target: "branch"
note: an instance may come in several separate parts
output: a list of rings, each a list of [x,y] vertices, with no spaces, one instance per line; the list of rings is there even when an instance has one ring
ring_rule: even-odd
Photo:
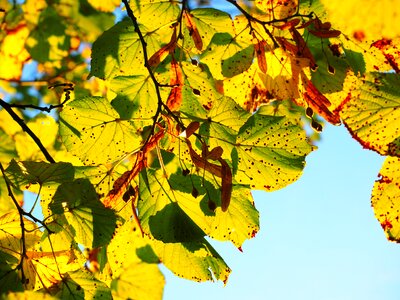
[[[12,107],[8,103],[1,99],[0,100],[0,106],[2,106],[9,114],[14,120],[14,121],[18,123],[23,130],[24,131],[32,138],[44,155],[47,160],[51,163],[55,163],[55,161],[44,146],[43,145],[40,140],[30,128],[25,124],[24,120],[19,117],[12,109]]]
[[[145,63],[144,64],[154,84],[156,92],[158,104],[157,110],[153,118],[154,121],[149,135],[148,136],[142,147],[143,150],[151,137],[154,133],[158,118],[161,113],[163,107],[167,112],[168,114],[178,122],[178,124],[182,126],[183,124],[178,117],[173,114],[167,106],[167,105],[163,103],[160,91],[161,84],[157,81],[149,63],[149,57],[147,51],[147,44],[141,31],[138,24],[137,19],[134,14],[129,4],[128,5],[128,0],[121,0],[126,8],[128,16],[131,19],[135,29],[135,31],[138,35],[142,46],[143,54]],[[185,4],[187,1],[182,2]]]

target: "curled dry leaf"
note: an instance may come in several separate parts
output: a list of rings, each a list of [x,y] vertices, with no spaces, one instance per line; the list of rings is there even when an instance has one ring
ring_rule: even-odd
[[[201,51],[203,47],[203,42],[199,32],[195,23],[193,19],[192,20],[192,15],[187,11],[185,10],[183,13],[185,19],[186,27],[188,28],[190,36],[191,36],[193,40],[197,50]]]
[[[182,103],[182,94],[183,78],[182,71],[179,65],[174,58],[171,62],[171,76],[170,85],[173,86],[171,90],[168,98],[166,104],[168,108],[172,111],[178,111]]]
[[[173,33],[169,42],[169,43],[165,45],[157,51],[150,57],[148,61],[148,65],[151,67],[157,66],[160,63],[172,52],[173,52],[176,46],[177,38],[176,33],[176,29],[174,29]]]
[[[189,148],[189,153],[191,157],[192,161],[198,168],[203,169],[220,178],[221,178],[221,208],[224,213],[228,208],[230,203],[232,191],[232,173],[230,168],[226,161],[223,159],[221,157],[223,151],[221,147],[215,147],[211,152],[207,152],[207,147],[203,143],[203,154],[206,156],[201,156],[194,151],[190,141],[186,138],[186,142]],[[206,159],[212,159],[216,158],[221,165],[211,163]]]

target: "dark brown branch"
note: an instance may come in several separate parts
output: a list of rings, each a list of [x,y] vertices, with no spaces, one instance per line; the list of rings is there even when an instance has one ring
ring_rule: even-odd
[[[40,140],[32,130],[25,124],[24,120],[19,117],[13,110],[11,106],[6,102],[4,100],[0,99],[0,106],[2,106],[9,114],[14,120],[14,121],[18,123],[23,130],[24,131],[32,138],[44,155],[47,160],[51,163],[55,163],[55,161],[41,142]]]

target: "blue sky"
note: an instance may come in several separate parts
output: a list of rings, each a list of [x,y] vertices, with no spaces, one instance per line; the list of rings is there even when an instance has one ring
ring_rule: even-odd
[[[370,205],[371,190],[384,158],[374,152],[365,150],[352,138],[344,127],[336,127],[328,125],[324,130],[318,150],[309,155],[304,173],[300,180],[286,188],[272,193],[254,192],[255,202],[261,216],[261,230],[255,238],[245,242],[242,254],[230,243],[212,242],[233,271],[225,288],[222,283],[197,283],[175,277],[163,267],[167,282],[164,293],[164,300],[195,299],[220,300],[268,299],[275,300],[348,300],[398,300],[400,293],[400,246],[387,241]]]

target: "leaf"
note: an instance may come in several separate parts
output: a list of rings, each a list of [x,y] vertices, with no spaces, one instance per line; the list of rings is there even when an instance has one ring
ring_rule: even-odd
[[[284,187],[298,179],[301,174],[305,164],[305,156],[311,152],[313,148],[308,142],[305,133],[301,127],[288,118],[255,114],[242,126],[237,137],[236,144],[238,159],[238,171],[234,178],[241,184],[248,184],[253,189],[262,189],[268,191],[275,190]]]
[[[22,189],[26,186],[32,184],[38,184],[42,185],[45,183],[58,183],[69,182],[73,180],[74,176],[74,170],[73,166],[69,163],[57,163],[35,162],[31,161],[19,162],[12,160],[9,166],[6,170],[6,172],[11,182],[18,187]]]
[[[10,212],[0,217],[0,251],[18,258],[20,258],[21,253],[22,249],[22,234],[21,221],[20,216],[18,212]],[[24,218],[23,219],[25,231],[25,247],[28,249],[35,246],[40,240],[41,235],[35,223]]]
[[[120,1],[118,0],[105,1],[99,0],[88,0],[88,3],[94,7],[95,9],[106,12],[112,12],[120,5]]]
[[[138,227],[133,220],[130,220],[121,225],[116,229],[112,239],[107,247],[107,255],[111,270],[114,278],[119,277],[123,272],[128,270],[130,265],[135,264],[139,264],[143,262],[151,264],[159,263],[158,257],[155,254],[151,247],[151,242],[142,235]]]
[[[60,134],[65,147],[72,153],[77,156],[87,165],[99,164],[114,161],[120,159],[129,153],[137,149],[141,143],[141,138],[140,134],[141,128],[141,122],[121,119],[120,116],[111,105],[107,99],[100,97],[87,97],[72,101],[64,108],[60,115]]]
[[[28,52],[25,48],[25,42],[28,37],[29,33],[29,29],[26,25],[22,24],[13,29],[8,31],[7,34],[1,42],[0,51],[0,59],[2,63],[0,70],[0,78],[7,80],[19,80],[22,74],[22,70],[24,63],[28,60],[30,56]]]
[[[4,163],[9,161],[13,158],[17,156],[17,152],[15,147],[15,143],[12,137],[5,132],[1,127],[0,130],[0,140],[2,141],[0,145],[0,162]]]
[[[388,73],[373,73],[359,84],[359,89],[351,92],[346,100],[340,108],[341,110],[340,114],[347,128],[355,139],[360,142],[363,147],[369,149],[374,150],[383,155],[400,156],[400,141],[399,143],[400,131],[399,121],[400,117],[400,95],[397,88],[400,84],[400,78],[398,74]]]
[[[173,197],[173,191],[161,172],[148,171],[147,177],[149,181],[149,186],[147,186],[142,175],[140,176],[139,189],[140,197],[137,206],[139,213],[139,218],[144,232],[156,239],[166,243],[195,241],[203,239],[204,233],[187,215],[182,209]]]
[[[400,242],[400,223],[399,219],[400,201],[400,188],[399,190],[400,180],[399,172],[400,164],[400,158],[396,157],[387,157],[379,173],[379,178],[375,183],[372,192],[371,201],[375,216],[380,223],[388,240],[396,242]]]
[[[211,40],[216,33],[224,32],[233,28],[232,19],[228,13],[212,8],[196,8],[188,12],[186,10],[184,14],[186,27],[184,31],[183,30],[184,38],[183,45],[186,51],[191,52],[189,51],[199,52],[205,49],[209,44]],[[197,51],[192,48],[196,47]]]
[[[208,281],[221,280],[226,284],[231,271],[219,254],[218,254],[206,240],[199,242],[169,243],[164,243],[155,240],[153,243],[153,247],[156,253],[165,266],[168,268],[176,275],[183,278],[199,282]]]
[[[108,30],[103,33],[94,43],[92,49],[92,56],[90,76],[95,76],[102,79],[111,79],[117,76],[142,75],[148,75],[147,70],[144,65],[144,60],[140,40],[130,20],[118,23]],[[161,46],[163,39],[157,32],[153,32],[149,29],[144,27],[140,27],[146,43],[149,57],[157,51]]]
[[[49,6],[41,13],[37,29],[32,31],[26,43],[27,49],[32,57],[32,58],[41,63],[59,61],[66,57],[68,55],[70,46],[70,36],[66,34],[66,27],[64,23],[59,21],[59,17],[56,11],[53,7]]]
[[[249,33],[247,18],[236,17],[234,21],[234,29],[226,28],[224,32],[219,32],[214,35],[207,49],[203,53],[201,57],[202,62],[208,65],[211,73],[215,79],[221,80],[225,78],[229,78],[242,73],[248,69],[251,65],[254,57],[254,46],[252,42],[252,37]]]
[[[281,19],[285,19],[295,14],[297,10],[298,2],[300,1],[294,0],[270,0],[266,1],[262,0],[257,0],[255,3],[257,7],[258,8],[264,12],[265,14],[269,16],[269,20]]]
[[[361,6],[359,1],[354,0],[346,1],[345,3],[341,1],[335,1],[321,0],[325,8],[329,21],[338,29],[352,37],[356,37],[358,32],[362,32],[366,40],[376,40],[382,37],[392,38],[397,36],[400,34],[397,25],[399,9],[397,5],[393,6],[393,2],[390,0],[385,0],[377,2],[372,0],[365,0]]]
[[[48,116],[39,114],[33,119],[27,122],[27,126],[32,130],[41,141],[44,147],[50,151],[54,148],[54,144],[57,136],[58,126],[53,117]],[[20,160],[44,160],[45,157],[31,137],[25,132],[19,132],[14,136],[15,144],[18,154]]]
[[[54,213],[60,215],[60,221],[71,225],[75,230],[75,238],[78,243],[90,248],[94,248],[105,245],[109,242],[115,229],[116,217],[113,211],[104,207],[104,205],[100,202],[92,184],[86,179],[77,179],[70,183],[64,183],[59,186],[53,198],[53,202],[49,206]],[[61,216],[65,217],[65,222]]]
[[[198,224],[208,236],[214,239],[222,241],[231,241],[237,248],[241,247],[245,240],[253,238],[259,229],[259,215],[252,198],[251,193],[242,186],[234,185],[233,188],[229,206],[225,212],[217,206],[221,197],[221,190],[207,186],[205,190],[200,184],[203,178],[193,175],[189,175],[202,197],[195,198],[189,196],[191,185],[188,181],[187,177],[179,177],[174,174],[170,179],[171,184],[175,190],[180,191],[179,203],[188,214],[192,220]]]
[[[131,1],[129,4],[133,12],[136,17],[139,24],[147,27],[149,32],[157,31],[159,29],[163,27],[168,27],[172,24],[177,21],[180,11],[179,5],[179,1],[175,0],[143,0],[139,1]]]
[[[55,296],[60,299],[90,299],[103,299],[105,300],[112,299],[111,291],[106,284],[102,282],[95,278],[92,274],[87,271],[79,270],[73,272],[69,272],[66,277],[62,282],[59,287],[59,291]]]
[[[19,262],[19,259],[12,255],[7,253],[0,250],[0,294],[8,293],[11,291],[22,291],[23,289],[22,283],[20,277],[19,279],[18,271],[16,268]]]
[[[165,281],[164,277],[157,266],[153,264],[149,264],[141,262],[135,262],[137,263],[132,263],[124,268],[120,275],[111,281],[111,288],[113,293],[113,297],[118,299],[157,300],[161,300],[162,298]]]
[[[40,300],[56,300],[57,298],[45,293],[34,291],[29,291],[25,290],[24,292],[18,292],[8,293],[7,295],[7,299],[10,300],[27,300],[31,299]]]
[[[112,100],[112,105],[123,118],[138,120],[134,123],[138,123],[142,122],[144,126],[152,124],[152,119],[157,110],[157,104],[158,102],[154,85],[149,76],[127,76],[121,77],[117,76],[111,81],[110,88],[117,93],[117,97]]]

